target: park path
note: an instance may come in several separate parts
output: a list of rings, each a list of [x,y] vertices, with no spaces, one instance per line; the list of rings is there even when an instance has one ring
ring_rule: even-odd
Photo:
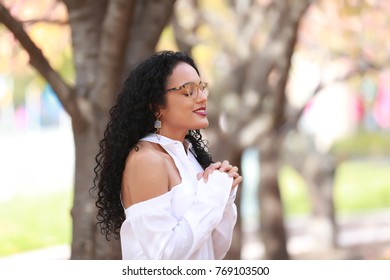
[[[364,213],[344,215],[337,218],[338,230],[338,235],[337,240],[339,248],[322,250],[318,245],[318,241],[309,233],[314,230],[310,227],[309,219],[305,217],[291,219],[287,221],[286,227],[288,238],[288,243],[287,247],[292,259],[390,259],[390,209],[382,209]],[[264,246],[258,239],[254,230],[246,233],[245,239],[247,241],[243,249],[243,254],[246,259],[261,259],[264,252]]]

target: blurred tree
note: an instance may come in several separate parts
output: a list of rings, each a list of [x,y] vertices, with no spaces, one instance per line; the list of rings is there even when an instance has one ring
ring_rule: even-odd
[[[72,36],[73,56],[76,74],[76,80],[75,85],[68,84],[50,64],[42,52],[26,32],[21,22],[13,17],[5,6],[0,2],[0,20],[14,35],[29,55],[30,63],[48,82],[56,93],[63,106],[72,119],[76,157],[75,184],[75,192],[72,213],[73,225],[71,259],[120,259],[121,253],[118,240],[106,241],[96,228],[96,210],[89,192],[94,176],[95,156],[97,152],[97,143],[100,139],[107,121],[108,111],[115,98],[115,93],[125,76],[138,60],[154,52],[157,43],[163,29],[168,22],[172,13],[174,0],[162,1],[94,0],[64,0],[68,13]]]
[[[378,79],[378,73],[389,67],[390,63],[388,54],[389,44],[387,28],[389,23],[388,19],[389,3],[382,1],[336,1],[322,0],[312,7],[303,20],[299,43],[297,45],[295,56],[302,61],[308,61],[315,66],[311,68],[312,75],[307,75],[308,70],[296,72],[304,73],[304,77],[298,80],[296,75],[292,75],[292,80],[304,82],[300,87],[300,92],[289,91],[297,96],[289,99],[301,100],[299,105],[294,101],[295,105],[301,108],[301,112],[296,116],[300,118],[304,111],[309,108],[319,95],[327,94],[323,91],[339,84],[345,84],[353,93],[355,100],[364,100],[364,79]],[[306,180],[310,194],[312,210],[311,233],[318,244],[314,250],[324,252],[337,245],[337,224],[333,196],[333,185],[335,172],[337,165],[341,159],[337,159],[331,151],[331,147],[338,138],[333,139],[326,147],[319,145],[315,132],[309,135],[302,130],[299,130],[300,137],[306,137],[306,146],[301,150],[298,145],[290,144],[289,151],[295,153],[295,161],[293,165],[299,170]],[[332,127],[337,126],[343,119],[331,117],[336,113],[330,106],[322,117]],[[345,109],[345,115],[362,114],[370,113],[370,108],[359,107],[365,104],[359,103],[354,103],[355,107],[350,104],[351,110]],[[314,120],[317,131],[326,131],[326,127]],[[332,107],[339,102],[341,98],[333,98]],[[349,127],[349,133],[356,131],[353,127]],[[355,121],[362,120],[362,116],[358,116]],[[355,127],[359,127],[360,123],[354,123]],[[300,98],[305,94],[307,98]],[[373,34],[372,30],[378,30]]]

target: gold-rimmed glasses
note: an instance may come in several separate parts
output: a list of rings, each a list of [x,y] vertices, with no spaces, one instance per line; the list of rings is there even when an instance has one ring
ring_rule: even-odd
[[[208,85],[209,84],[205,82],[201,82],[198,84],[194,82],[188,82],[178,87],[171,88],[166,90],[166,92],[176,91],[180,90],[185,89],[188,95],[194,99],[195,99],[198,97],[199,91],[203,91],[202,92],[205,96],[207,98],[209,94]]]

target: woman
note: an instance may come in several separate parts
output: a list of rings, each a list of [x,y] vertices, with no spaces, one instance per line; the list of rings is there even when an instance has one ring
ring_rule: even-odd
[[[206,110],[208,93],[208,85],[200,79],[199,72],[192,58],[181,52],[164,51],[153,55],[141,63],[130,73],[110,113],[110,120],[100,144],[100,151],[96,158],[97,162],[94,186],[99,190],[96,204],[98,208],[98,223],[103,234],[108,238],[110,234],[120,235],[123,259],[222,259],[230,247],[233,229],[236,221],[237,214],[234,202],[237,186],[242,180],[237,167],[230,165],[228,161],[213,163],[199,130],[209,126]]]

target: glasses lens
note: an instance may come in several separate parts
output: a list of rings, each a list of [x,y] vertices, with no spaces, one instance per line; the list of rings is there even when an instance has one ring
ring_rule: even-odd
[[[189,84],[185,84],[185,86],[184,86],[187,92],[191,97],[196,98],[197,88],[196,84],[192,83],[187,83]]]
[[[198,97],[199,89],[207,98],[208,94],[208,84],[206,83],[201,82],[199,85],[195,83],[189,83],[184,86],[187,92],[192,98],[196,99]]]
[[[199,88],[203,93],[207,98],[209,93],[208,87],[208,84],[203,82],[202,81],[199,85]]]

